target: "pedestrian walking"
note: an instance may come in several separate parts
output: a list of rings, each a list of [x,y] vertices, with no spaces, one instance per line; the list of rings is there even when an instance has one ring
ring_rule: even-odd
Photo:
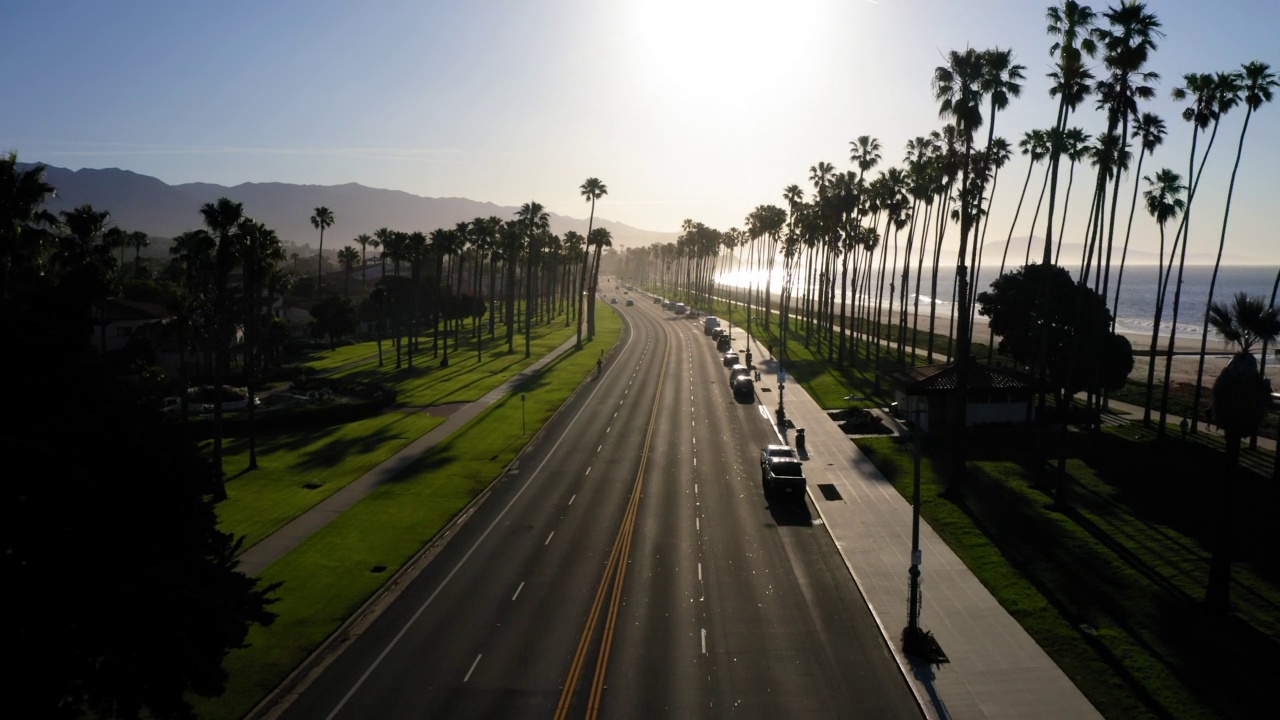
[[[1186,417],[1182,418],[1180,423],[1181,435],[1183,441],[1185,442],[1189,426],[1188,421]]]
[[[1213,413],[1212,406],[1206,407],[1205,414],[1206,428],[1211,430],[1213,423]]]

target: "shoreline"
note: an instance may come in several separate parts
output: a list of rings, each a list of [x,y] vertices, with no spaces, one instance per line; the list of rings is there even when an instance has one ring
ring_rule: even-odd
[[[1180,334],[1175,340],[1169,375],[1173,384],[1194,385],[1200,361],[1200,332]],[[1204,353],[1204,368],[1202,387],[1211,388],[1215,379],[1228,364],[1235,351],[1211,331]],[[1131,380],[1145,383],[1151,357],[1150,334],[1118,330],[1117,334],[1127,337],[1133,349],[1134,366],[1129,376]],[[1157,362],[1155,380],[1159,384],[1164,378],[1164,360],[1167,351],[1168,335],[1163,333],[1158,340],[1159,347],[1155,355]],[[972,331],[974,340],[986,343],[989,330],[986,318],[975,314]],[[917,316],[908,311],[908,326],[928,331],[929,315],[924,311]],[[950,314],[938,313],[935,322],[935,333],[944,336],[948,334]],[[1280,357],[1273,356],[1273,360],[1265,364],[1264,377],[1271,378],[1277,373]],[[895,307],[892,314],[899,317],[900,308]],[[1256,349],[1254,355],[1261,356]],[[918,319],[920,324],[912,325]]]

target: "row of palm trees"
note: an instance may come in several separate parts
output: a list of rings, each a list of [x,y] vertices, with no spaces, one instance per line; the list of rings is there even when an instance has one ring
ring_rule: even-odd
[[[939,270],[954,267],[947,361],[957,361],[958,390],[950,425],[956,462],[952,476],[962,478],[967,380],[976,296],[970,281],[980,269],[999,172],[1012,156],[1011,144],[996,135],[996,118],[1020,92],[1024,69],[1006,49],[950,51],[933,75],[932,86],[944,127],[907,143],[902,167],[884,169],[875,180],[865,177],[881,160],[881,143],[864,135],[851,143],[850,170],[840,172],[824,161],[810,167],[811,197],[794,184],[782,191],[786,207],[760,205],[746,217],[746,233],[733,229],[719,234],[719,244],[693,242],[689,220],[679,242],[629,253],[629,271],[697,296],[708,281],[688,271],[711,260],[722,272],[735,254],[752,270],[747,306],[770,308],[775,259],[783,261],[782,323],[796,323],[794,333],[841,368],[847,362],[846,342],[870,355],[896,346],[898,362],[915,362],[904,355],[908,338],[923,329],[918,304],[923,293],[929,303],[925,355],[933,358]],[[1160,20],[1141,2],[1122,2],[1101,12],[1071,0],[1046,9],[1056,115],[1049,127],[1026,132],[1018,147],[1030,162],[998,269],[1003,275],[1036,165],[1046,165],[1027,235],[1044,239],[1035,258],[1029,243],[1023,263],[1077,263],[1076,280],[1110,302],[1113,326],[1140,192],[1159,231],[1159,287],[1153,315],[1152,360],[1147,379],[1148,408],[1159,405],[1158,434],[1165,438],[1169,382],[1161,383],[1159,403],[1154,402],[1156,357],[1163,355],[1165,379],[1170,376],[1195,195],[1222,119],[1242,103],[1246,107],[1223,215],[1201,338],[1201,360],[1194,401],[1199,406],[1205,344],[1210,326],[1230,341],[1266,346],[1276,338],[1274,303],[1239,298],[1230,306],[1215,301],[1216,282],[1225,246],[1235,182],[1252,113],[1271,101],[1278,80],[1266,63],[1250,62],[1233,71],[1185,74],[1171,97],[1187,104],[1181,114],[1192,134],[1185,178],[1167,167],[1143,176],[1141,163],[1162,143],[1167,131],[1163,120],[1143,106],[1156,96],[1160,76],[1148,66],[1162,36]],[[1061,258],[1066,217],[1077,166],[1087,161],[1094,171],[1080,258]],[[1090,98],[1101,113],[1101,130],[1092,137],[1074,122],[1081,104]],[[1246,412],[1225,412],[1259,421],[1257,388],[1265,386],[1258,373],[1236,383],[1249,387]],[[1252,421],[1234,423],[1229,444],[1258,429]],[[914,280],[915,331],[908,335],[908,289]],[[1219,576],[1207,596],[1219,607],[1225,592]],[[926,259],[933,275],[926,294],[921,286]],[[1043,381],[1047,358],[1043,352],[1033,369]],[[1258,368],[1241,361],[1237,375]],[[1179,221],[1171,239],[1165,237],[1168,224]],[[1161,334],[1167,327],[1167,346],[1159,353]],[[1152,423],[1150,408],[1142,422]],[[1102,392],[1090,400],[1102,404]]]
[[[454,349],[459,348],[461,320],[471,316],[479,353],[485,295],[504,298],[507,351],[514,351],[516,328],[524,326],[526,357],[530,352],[531,328],[561,314],[582,324],[582,301],[587,281],[594,296],[602,250],[613,245],[607,228],[589,228],[590,241],[573,231],[557,236],[549,231],[549,216],[541,203],[525,203],[509,221],[493,216],[426,233],[382,229],[360,239],[361,254],[346,246],[338,255],[348,274],[369,249],[379,250],[383,273],[366,302],[366,314],[378,321],[380,355],[383,329],[394,331],[397,369],[403,359],[411,370],[424,328],[430,327],[435,354],[443,353],[442,365],[449,364],[448,332],[454,332]],[[224,198],[200,207],[202,227],[178,235],[170,246],[171,261],[160,277],[172,290],[167,299],[173,319],[163,326],[168,342],[176,345],[182,386],[198,375],[220,388],[231,375],[236,358],[249,393],[249,469],[257,465],[253,418],[259,379],[286,331],[270,309],[289,292],[292,276],[282,244],[274,231],[246,215],[242,204]],[[116,252],[125,237],[140,252],[142,233],[125,233],[112,227],[109,213],[86,205],[54,216],[42,208],[56,190],[43,181],[44,166],[19,170],[15,153],[0,161],[0,298],[25,293],[36,281],[71,282],[88,298],[85,321],[106,328],[101,316],[106,300],[120,295],[124,278]],[[212,461],[221,477],[223,420],[221,403],[214,403]],[[593,203],[608,191],[594,177],[583,184],[583,196]],[[321,206],[311,218],[321,232],[334,224],[334,212]],[[355,305],[332,295],[316,305],[334,299],[354,319]],[[497,312],[490,313],[489,336],[495,337]],[[593,324],[587,323],[588,340],[595,335]],[[200,367],[188,367],[194,357]]]
[[[980,271],[999,172],[1012,157],[1013,147],[996,134],[996,118],[1020,92],[1025,70],[1007,49],[951,51],[932,78],[943,128],[907,142],[902,166],[884,169],[876,179],[866,177],[883,159],[880,141],[864,135],[850,143],[850,170],[840,172],[824,161],[810,167],[811,197],[795,183],[783,190],[784,207],[760,205],[745,218],[745,232],[733,228],[720,233],[688,219],[679,241],[631,251],[628,272],[660,277],[696,298],[709,293],[708,275],[689,272],[712,264],[712,277],[746,261],[755,279],[750,296],[767,310],[773,299],[774,262],[783,261],[782,302],[788,309],[796,292],[795,320],[806,341],[843,368],[850,343],[878,355],[891,344],[902,361],[911,330],[921,331],[920,297],[929,304],[925,356],[933,358],[940,270],[954,266],[948,334],[956,340],[945,354],[948,361],[969,356],[976,305],[972,279]],[[1180,294],[1195,191],[1222,118],[1240,103],[1245,107],[1203,322],[1199,387],[1203,384],[1203,356],[1236,178],[1252,113],[1271,100],[1277,77],[1264,62],[1248,62],[1236,71],[1186,74],[1171,96],[1188,104],[1182,114],[1192,131],[1188,179],[1167,168],[1143,176],[1142,162],[1161,145],[1167,132],[1164,121],[1141,106],[1155,97],[1159,75],[1147,67],[1162,35],[1158,18],[1141,2],[1123,2],[1100,13],[1071,0],[1046,9],[1056,114],[1051,126],[1026,132],[1018,145],[1029,166],[1003,248],[999,273],[1005,273],[1015,232],[1044,238],[1035,258],[1029,241],[1023,263],[1076,264],[1076,279],[1110,300],[1114,322],[1140,191],[1160,233],[1160,288],[1155,304],[1149,393],[1154,393],[1155,350],[1166,328],[1165,377],[1170,373],[1178,316],[1183,313]],[[1087,162],[1094,171],[1080,258],[1063,258],[1061,252],[1077,165]],[[1103,129],[1094,137],[1073,122],[1077,109],[1089,98],[1102,113]],[[1044,167],[1029,226],[1022,209],[1037,165]],[[1168,409],[1168,383],[1163,384],[1159,401],[1161,432]],[[1165,226],[1178,218],[1180,222],[1166,247]],[[932,270],[927,291],[922,286],[926,264]],[[705,241],[709,231],[719,242]]]

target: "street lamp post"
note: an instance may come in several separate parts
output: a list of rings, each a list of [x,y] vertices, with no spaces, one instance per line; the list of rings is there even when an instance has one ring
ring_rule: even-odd
[[[525,410],[525,404],[527,395],[523,393],[521,394],[522,420],[522,435],[526,433]]]
[[[903,650],[909,654],[934,660],[941,656],[940,651],[927,633],[919,627],[919,613],[921,604],[920,569],[922,557],[919,541],[920,518],[921,430],[919,418],[921,410],[918,406],[911,409],[913,420],[913,444],[914,448],[912,506],[912,538],[911,563],[908,571],[909,577],[909,604],[908,623],[903,633]]]

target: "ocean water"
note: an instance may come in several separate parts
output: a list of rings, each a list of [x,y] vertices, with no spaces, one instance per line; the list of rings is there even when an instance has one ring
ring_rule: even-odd
[[[1117,332],[1149,336],[1152,331],[1156,300],[1159,288],[1159,269],[1153,265],[1126,266],[1120,286],[1119,303],[1116,302],[1117,267],[1112,267],[1107,302],[1115,317]],[[1203,324],[1213,266],[1185,266],[1182,281],[1177,333],[1179,338],[1199,337]],[[1222,266],[1219,270],[1214,292],[1215,302],[1229,302],[1238,291],[1270,301],[1278,267],[1256,266]],[[1172,306],[1177,276],[1176,266],[1173,277],[1169,280],[1167,296],[1161,321],[1160,335],[1167,338],[1171,325]],[[997,273],[983,271],[979,278],[979,289],[986,289]],[[1216,341],[1210,329],[1210,346]]]
[[[1112,268],[1107,300],[1116,318],[1117,332],[1147,337],[1151,335],[1158,287],[1158,268],[1153,265],[1134,265],[1125,267],[1121,280],[1118,306],[1116,302],[1117,267]],[[1203,326],[1213,265],[1187,265],[1183,273],[1177,332],[1179,338],[1198,338]],[[1229,302],[1238,291],[1270,302],[1279,267],[1265,266],[1222,266],[1219,271],[1214,291],[1214,301]],[[939,276],[937,313],[941,317],[949,317],[952,309],[951,297],[955,270],[946,267]],[[1161,337],[1168,338],[1176,280],[1176,267],[1170,280],[1160,328]],[[928,288],[932,269],[927,267],[923,269],[919,308],[923,314],[929,306]],[[991,282],[998,274],[997,269],[983,268],[976,281],[977,292],[987,290]],[[718,282],[741,286],[750,282],[749,278],[725,274],[718,278]],[[776,270],[772,285],[776,293],[784,278]],[[1210,348],[1221,348],[1221,342],[1210,330]],[[795,293],[803,292],[802,277],[793,279]],[[914,291],[916,284],[913,267],[909,290]],[[914,302],[915,295],[912,291],[908,296],[909,305]]]

